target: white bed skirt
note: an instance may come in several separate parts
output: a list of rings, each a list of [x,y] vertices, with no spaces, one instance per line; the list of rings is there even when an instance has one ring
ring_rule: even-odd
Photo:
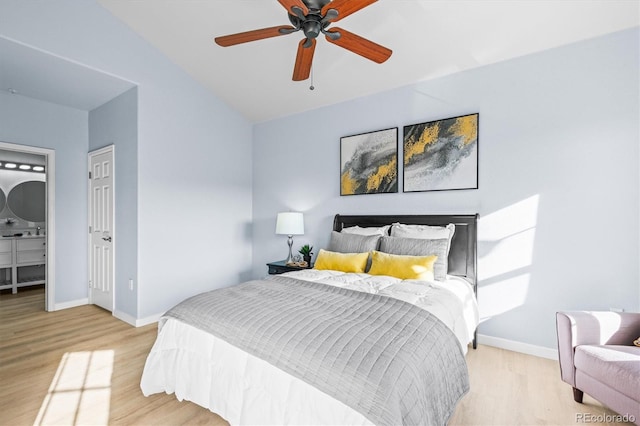
[[[174,393],[179,400],[189,400],[216,413],[233,425],[372,425],[370,421],[358,412],[310,385],[210,334],[170,317],[162,328],[146,362],[141,382],[141,389],[145,396],[161,392]]]

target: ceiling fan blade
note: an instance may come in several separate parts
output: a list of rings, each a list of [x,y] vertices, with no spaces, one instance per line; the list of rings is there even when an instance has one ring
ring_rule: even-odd
[[[307,15],[309,11],[307,7],[302,0],[277,0],[290,14],[298,16],[303,19]],[[297,13],[295,8],[298,8],[302,12],[303,16],[301,16]]]
[[[272,27],[255,30],[224,36],[217,37],[214,39],[217,44],[221,46],[226,47],[248,42],[284,35],[291,33],[295,28],[291,26],[275,26],[277,27]],[[283,32],[279,31],[283,29]]]
[[[299,44],[293,74],[293,81],[300,81],[308,79],[310,74],[314,54],[316,43],[316,39],[302,39]],[[305,47],[305,44],[309,43],[310,40],[310,47]]]
[[[324,18],[330,22],[335,22],[340,20],[376,2],[378,0],[334,0],[322,7],[321,14],[323,17],[331,9],[337,10],[338,14],[336,18],[331,16]]]
[[[340,33],[340,37],[334,40],[331,36],[326,35],[326,40],[359,55],[378,63],[383,63],[391,56],[392,51],[389,49],[357,35],[340,28],[335,27],[326,32],[331,33]]]

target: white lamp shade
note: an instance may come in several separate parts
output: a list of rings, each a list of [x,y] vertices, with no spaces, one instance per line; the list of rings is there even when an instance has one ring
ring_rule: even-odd
[[[304,223],[303,214],[299,212],[284,212],[282,213],[278,213],[277,217],[276,226],[276,234],[291,235],[304,235]]]

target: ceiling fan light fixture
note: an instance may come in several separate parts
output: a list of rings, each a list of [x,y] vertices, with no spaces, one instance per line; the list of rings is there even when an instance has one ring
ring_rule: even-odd
[[[321,33],[322,29],[322,24],[318,21],[310,19],[303,23],[303,27],[304,33],[307,38],[316,38]]]

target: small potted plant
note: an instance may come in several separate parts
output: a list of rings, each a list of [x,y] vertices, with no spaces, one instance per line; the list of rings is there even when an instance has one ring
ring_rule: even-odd
[[[311,265],[311,259],[313,247],[308,245],[309,244],[305,244],[299,249],[299,253],[303,255],[303,260],[304,260],[310,268]]]

